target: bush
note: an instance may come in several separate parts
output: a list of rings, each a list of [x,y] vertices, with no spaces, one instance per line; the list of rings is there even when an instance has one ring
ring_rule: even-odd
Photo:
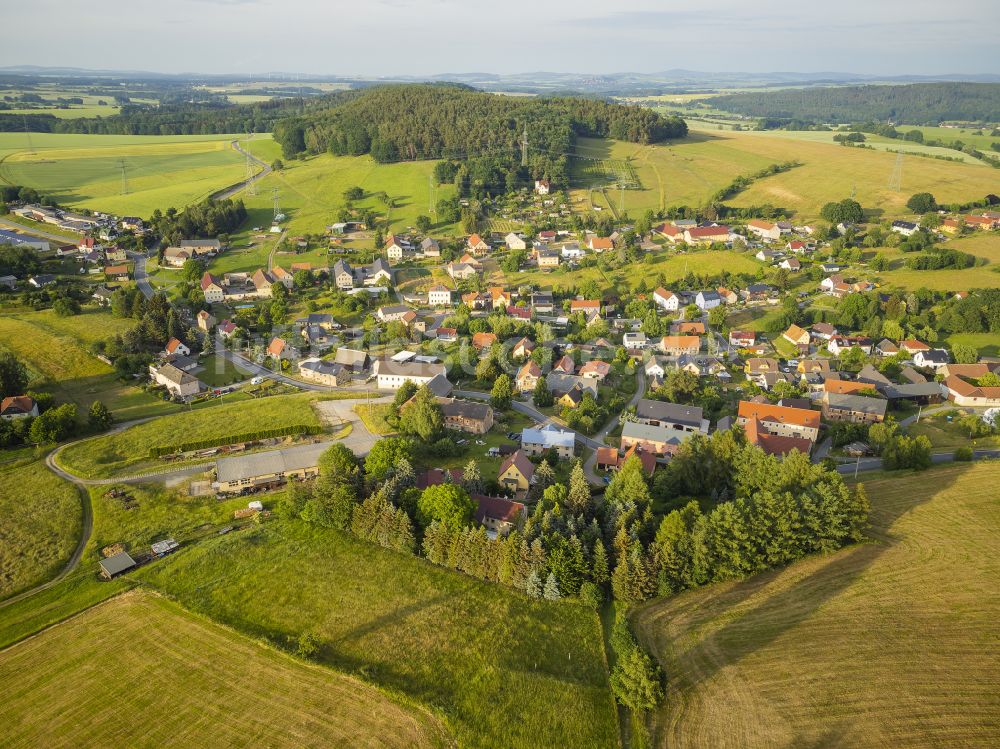
[[[215,438],[211,438],[164,446],[158,446],[150,448],[149,457],[153,459],[177,452],[185,452],[219,446],[245,442],[249,442],[274,437],[305,434],[318,434],[323,431],[322,427],[313,425],[287,425],[289,426],[278,427]]]
[[[972,461],[974,456],[972,448],[968,446],[963,446],[955,449],[953,457],[956,462],[967,462]]]

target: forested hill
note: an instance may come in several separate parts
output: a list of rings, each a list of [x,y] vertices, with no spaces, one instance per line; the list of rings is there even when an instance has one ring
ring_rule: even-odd
[[[328,151],[338,155],[370,154],[379,162],[416,159],[445,158],[460,161],[485,160],[505,170],[520,161],[520,143],[525,127],[529,136],[529,176],[563,182],[566,175],[565,154],[572,151],[577,136],[604,136],[644,144],[687,135],[687,124],[677,117],[665,117],[647,109],[582,98],[524,98],[489,94],[458,85],[391,85],[374,87],[341,104],[280,121],[273,130],[287,157],[304,151],[314,153]]]
[[[918,83],[906,85],[877,85],[799,89],[740,93],[718,96],[705,101],[716,108],[758,118],[793,120],[815,123],[832,123],[885,121],[918,125],[934,125],[944,121],[965,121],[995,123],[1000,114],[1000,83]]]

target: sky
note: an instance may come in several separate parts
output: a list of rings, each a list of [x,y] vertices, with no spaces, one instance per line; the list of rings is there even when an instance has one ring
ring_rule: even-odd
[[[833,71],[881,75],[1000,73],[1000,2],[994,0],[801,0],[687,0],[617,0],[214,0],[29,0],[1,0],[0,15],[6,32],[0,44],[0,66],[33,65],[143,71],[251,74],[273,71],[350,76],[428,75],[469,72],[508,74],[535,71],[578,73],[653,72],[675,69],[751,72],[787,71],[800,72]]]

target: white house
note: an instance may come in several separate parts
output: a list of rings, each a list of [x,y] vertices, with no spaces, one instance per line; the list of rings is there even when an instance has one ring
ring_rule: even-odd
[[[584,257],[586,253],[577,243],[571,243],[562,247],[560,252],[562,257],[565,259],[578,259]]]
[[[891,230],[894,232],[909,237],[916,233],[919,227],[916,223],[900,220],[892,221]]]
[[[503,238],[508,249],[513,250],[527,250],[527,244],[524,238],[514,232],[510,232]]]
[[[550,193],[551,187],[549,180],[535,180],[534,190],[537,194],[542,195],[547,195]]]
[[[653,301],[663,309],[667,311],[675,311],[679,310],[680,304],[680,300],[678,296],[672,292],[666,290],[660,287],[653,292]]]
[[[446,378],[446,369],[443,364],[427,363],[411,361],[394,361],[390,359],[379,359],[374,362],[373,371],[376,377],[378,389],[396,390],[406,381],[412,382],[418,386],[426,384],[437,377]]]
[[[434,307],[439,307],[450,306],[452,302],[452,291],[443,285],[439,284],[431,287],[428,291],[428,305]]]
[[[913,358],[914,364],[919,367],[926,367],[936,370],[949,364],[951,359],[946,349],[931,349],[927,351],[918,351]]]
[[[711,290],[706,291],[699,291],[695,299],[695,303],[701,310],[708,310],[718,306],[722,303],[721,298],[717,291]]]

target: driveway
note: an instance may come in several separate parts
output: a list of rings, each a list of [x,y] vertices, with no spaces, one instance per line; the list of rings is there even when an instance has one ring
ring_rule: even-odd
[[[371,432],[353,409],[357,405],[369,403],[375,404],[390,403],[394,400],[392,396],[384,396],[370,399],[356,399],[320,401],[314,404],[314,408],[321,414],[321,419],[332,426],[339,423],[343,425],[351,424],[351,433],[339,441],[348,447],[359,457],[366,456],[374,444],[381,437]]]

